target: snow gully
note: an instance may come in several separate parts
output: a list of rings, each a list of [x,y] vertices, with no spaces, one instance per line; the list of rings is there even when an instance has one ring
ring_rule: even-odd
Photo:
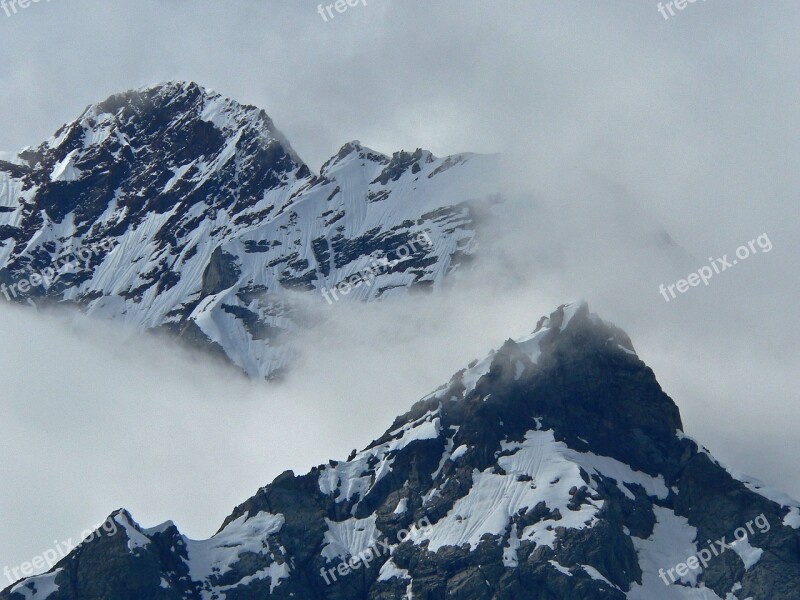
[[[373,545],[361,552],[340,563],[334,568],[328,568],[322,567],[319,572],[328,586],[337,580],[336,573],[343,577],[363,566],[369,566],[372,561],[385,554],[392,554],[393,547],[385,536],[382,540],[373,540]],[[428,535],[432,524],[426,515],[414,525],[411,530],[405,529],[399,531],[396,536],[399,543],[403,543],[414,531],[421,531],[424,535]],[[332,581],[329,579],[328,575],[332,576]]]
[[[737,550],[737,544],[743,545],[748,544],[748,529],[750,535],[755,535],[754,524],[763,535],[771,530],[771,526],[766,516],[762,513],[747,523],[745,527],[737,528],[734,533],[735,542],[726,543],[726,535],[716,541],[708,540],[708,548],[704,548],[683,562],[665,571],[663,568],[659,569],[659,576],[665,585],[671,585],[666,576],[669,575],[672,584],[676,584],[682,578],[687,576],[691,570],[706,569],[712,558],[719,556],[729,549]],[[763,552],[761,549],[756,549],[752,555],[757,562]],[[745,568],[749,569],[751,565],[745,564]]]

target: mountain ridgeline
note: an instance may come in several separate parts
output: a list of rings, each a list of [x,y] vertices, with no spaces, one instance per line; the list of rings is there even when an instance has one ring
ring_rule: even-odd
[[[378,440],[343,461],[332,460],[301,476],[287,471],[234,510],[210,540],[189,540],[171,523],[145,530],[124,509],[111,514],[116,534],[92,537],[45,574],[20,581],[1,594],[0,600],[247,600],[277,598],[348,600],[433,599],[494,600],[797,600],[800,586],[800,509],[797,503],[726,470],[704,448],[685,435],[678,408],[658,385],[654,373],[639,359],[627,334],[591,313],[585,304],[561,306],[524,339],[510,340],[483,360],[475,361],[396,420]]]
[[[113,96],[86,109],[82,115],[39,146],[14,154],[0,153],[0,300],[42,306],[69,306],[95,317],[112,320],[142,331],[165,332],[217,354],[253,378],[271,378],[283,372],[294,358],[289,335],[307,320],[291,300],[294,293],[312,292],[323,307],[323,294],[384,258],[392,265],[376,274],[372,285],[349,290],[348,300],[371,300],[437,286],[470,257],[476,238],[476,206],[494,202],[498,181],[498,157],[464,154],[440,158],[420,149],[387,156],[354,142],[348,143],[315,174],[306,166],[263,110],[234,102],[193,83],[169,83]],[[411,252],[403,251],[422,234],[430,243]]]

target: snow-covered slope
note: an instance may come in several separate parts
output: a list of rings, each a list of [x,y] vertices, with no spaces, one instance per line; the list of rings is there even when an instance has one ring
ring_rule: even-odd
[[[265,598],[368,599],[697,600],[790,600],[798,598],[800,571],[798,502],[733,475],[683,433],[679,410],[660,387],[623,332],[590,313],[586,305],[570,305],[541,320],[533,335],[513,342],[456,374],[451,381],[421,400],[367,448],[343,461],[331,461],[300,477],[288,471],[233,511],[214,538],[202,541],[188,540],[171,523],[143,530],[125,510],[114,513],[116,536],[97,536],[56,565],[50,573],[22,581],[0,595],[0,600],[179,599],[227,600]]]
[[[39,147],[0,156],[0,286],[0,301],[73,304],[89,315],[123,322],[140,330],[166,329],[188,340],[214,349],[253,377],[274,376],[292,360],[285,335],[304,324],[289,298],[291,291],[310,291],[321,304],[339,299],[358,300],[379,298],[417,287],[436,287],[472,250],[476,239],[472,203],[489,201],[498,190],[498,157],[469,154],[438,158],[423,150],[384,155],[351,141],[313,175],[262,109],[238,104],[194,84],[168,83],[117,95],[91,107]],[[356,286],[344,294],[333,288],[349,280]]]

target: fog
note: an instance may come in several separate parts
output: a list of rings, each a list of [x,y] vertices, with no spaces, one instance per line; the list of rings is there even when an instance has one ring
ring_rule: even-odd
[[[170,79],[194,80],[233,98],[263,107],[314,170],[351,138],[383,152],[424,147],[441,156],[462,151],[507,152],[506,202],[483,230],[477,266],[440,293],[365,306],[319,303],[327,319],[297,340],[303,358],[283,386],[257,385],[160,340],[142,339],[111,324],[67,325],[64,318],[0,305],[0,441],[0,565],[16,566],[103,520],[115,508],[125,507],[146,527],[171,519],[190,537],[212,535],[233,507],[287,468],[299,472],[370,443],[395,417],[470,361],[533,329],[539,316],[570,300],[586,299],[593,311],[623,328],[681,410],[686,430],[723,461],[800,498],[800,469],[791,452],[797,447],[798,281],[798,60],[798,5],[777,1],[762,6],[740,1],[694,3],[667,22],[652,3],[601,4],[460,1],[372,0],[324,23],[312,3],[178,1],[59,0],[33,5],[8,18],[0,11],[0,101],[0,149],[13,150],[42,141],[90,104],[118,91]],[[659,291],[764,234],[773,245],[667,302]],[[676,245],[652,243],[663,227]]]

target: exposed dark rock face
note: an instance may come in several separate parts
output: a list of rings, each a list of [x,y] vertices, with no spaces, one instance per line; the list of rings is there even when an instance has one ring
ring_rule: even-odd
[[[702,448],[683,434],[679,410],[659,386],[652,371],[637,357],[626,334],[591,314],[585,304],[559,308],[527,339],[506,342],[500,350],[455,375],[451,381],[416,404],[371,445],[343,462],[331,461],[301,476],[286,472],[234,510],[213,539],[189,541],[170,523],[151,530],[140,528],[124,510],[111,515],[120,531],[77,548],[48,574],[26,580],[0,594],[0,600],[251,599],[271,597],[313,599],[399,599],[659,600],[663,599],[786,600],[800,599],[800,508],[770,500],[770,493],[733,477]]]

